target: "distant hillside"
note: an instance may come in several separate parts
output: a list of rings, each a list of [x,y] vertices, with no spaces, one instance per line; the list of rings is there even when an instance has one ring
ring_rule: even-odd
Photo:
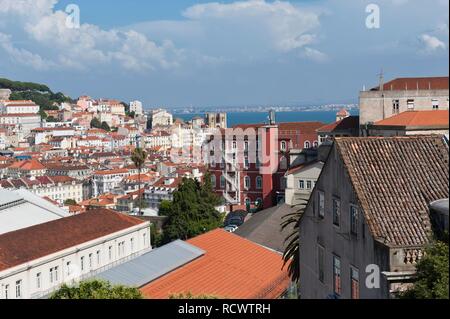
[[[55,110],[58,108],[54,105],[55,103],[59,104],[65,102],[73,103],[74,101],[69,97],[60,92],[55,93],[47,86],[42,84],[27,82],[12,81],[8,79],[0,78],[0,89],[10,89],[12,93],[9,100],[31,100],[35,103],[41,107],[41,115],[45,117],[43,110]]]

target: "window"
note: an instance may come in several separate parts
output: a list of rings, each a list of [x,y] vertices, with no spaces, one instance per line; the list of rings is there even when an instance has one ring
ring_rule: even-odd
[[[333,224],[337,226],[341,225],[340,224],[340,200],[335,198],[333,200]]]
[[[236,149],[237,147],[237,142],[235,141],[233,141],[232,146],[233,149]]]
[[[100,265],[101,263],[101,258],[100,251],[99,249],[96,253],[97,261],[97,265]]]
[[[318,141],[314,141],[313,146],[314,148],[318,148],[319,146],[319,142]]]
[[[318,248],[318,277],[319,279],[323,284],[324,280],[324,249],[323,247],[319,245]]]
[[[53,279],[54,277],[53,273],[54,269],[52,268],[50,268],[49,275],[50,283],[53,283]]]
[[[41,273],[37,273],[36,276],[36,288],[39,289],[41,288]]]
[[[258,176],[256,179],[256,188],[258,189],[262,189],[262,177]]]
[[[400,109],[400,101],[397,99],[392,101],[393,110],[393,114],[398,114]]]
[[[9,286],[7,283],[4,287],[4,291],[5,299],[9,299]]]
[[[334,292],[336,295],[340,295],[341,293],[341,262],[339,257],[335,256],[333,256],[333,282]]]
[[[89,269],[92,269],[93,266],[92,253],[88,255],[89,263]]]
[[[17,282],[16,280],[16,298],[21,298],[22,294],[21,292],[23,291],[21,290],[22,284],[22,280],[18,280]]]
[[[211,184],[213,188],[216,188],[216,177],[215,175],[211,175]]]
[[[249,176],[245,176],[244,181],[244,186],[246,190],[247,188],[247,190],[251,188],[251,180]]]
[[[134,238],[131,238],[130,241],[130,247],[132,253],[134,250]]]
[[[249,158],[246,156],[244,159],[244,168],[248,169],[250,167]]]
[[[57,282],[58,282],[58,273],[59,267],[57,266],[55,267],[54,268],[54,281]]]
[[[355,235],[359,234],[358,233],[358,211],[356,207],[352,205],[350,207],[350,223],[351,233]]]
[[[287,145],[285,141],[282,141],[280,147],[281,151],[286,151]]]
[[[312,181],[307,181],[306,184],[306,188],[309,190],[313,189],[312,188]]]
[[[226,185],[225,186],[226,182],[225,177],[222,175],[220,178],[220,188],[224,189]]]
[[[433,110],[439,110],[439,101],[437,99],[433,99],[432,102],[432,106]]]
[[[109,246],[108,251],[109,260],[111,261],[112,259],[112,246]],[[144,245],[145,243],[145,233],[144,235]]]
[[[66,272],[67,276],[70,276],[71,274],[71,263],[69,260],[66,264]]]
[[[80,258],[80,262],[81,270],[84,271],[84,256]]]
[[[351,298],[354,299],[359,299],[359,272],[357,268],[351,267]]]
[[[415,99],[408,99],[407,102],[407,109],[410,110],[414,110],[415,105],[414,100]]]
[[[305,141],[304,146],[305,149],[310,149],[311,147],[311,143],[309,141]]]
[[[318,213],[319,217],[324,218],[325,214],[325,200],[324,193],[322,192],[318,192]]]
[[[305,181],[303,180],[299,180],[299,189],[305,189]]]

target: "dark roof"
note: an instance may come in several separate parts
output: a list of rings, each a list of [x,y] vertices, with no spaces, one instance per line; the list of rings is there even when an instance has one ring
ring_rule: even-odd
[[[292,227],[286,229],[282,231],[281,224],[285,215],[296,212],[296,208],[286,204],[283,204],[278,206],[267,209],[254,214],[251,218],[235,231],[235,234],[251,241],[279,252],[284,252],[285,244],[285,240],[292,231]]]
[[[84,214],[63,218],[42,224],[0,235],[0,271],[23,264],[30,261],[43,257],[98,238],[144,223],[142,220],[109,210],[103,209],[99,209],[90,211]]]
[[[428,77],[406,78],[398,78],[388,82],[383,85],[384,91],[397,90],[449,90],[449,76],[446,77]],[[372,91],[378,91],[380,87],[379,86],[372,89]]]
[[[428,136],[395,137],[389,138],[336,138],[336,147],[341,156],[363,210],[369,228],[375,239],[384,243],[389,246],[421,246],[428,242],[431,231],[431,224],[428,207],[429,203],[442,198],[448,198],[449,190],[449,152],[448,147],[440,135]]]
[[[326,125],[321,127],[316,131],[321,132],[331,132],[342,131],[355,130],[359,130],[359,116],[351,116],[346,118],[345,118],[337,122]]]

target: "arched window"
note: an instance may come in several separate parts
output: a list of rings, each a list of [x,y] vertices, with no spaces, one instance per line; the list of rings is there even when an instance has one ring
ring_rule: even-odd
[[[305,149],[310,149],[311,148],[311,144],[310,141],[305,141],[304,146]]]
[[[211,182],[212,188],[216,188],[216,177],[215,175],[211,175]]]
[[[226,181],[224,176],[222,175],[220,178],[220,188],[224,189],[226,185]]]
[[[244,181],[244,186],[246,190],[247,188],[247,190],[251,188],[251,180],[249,176],[245,176]]]
[[[319,144],[318,141],[314,141],[313,146],[315,147],[313,148],[318,148]]]
[[[280,162],[280,169],[282,170],[286,170],[288,167],[288,165],[286,157],[282,156],[284,157],[281,157]]]
[[[258,189],[262,189],[262,177],[260,176],[259,175],[256,179],[256,188]]]
[[[287,145],[286,141],[282,141],[280,147],[281,151],[286,151],[287,147]]]

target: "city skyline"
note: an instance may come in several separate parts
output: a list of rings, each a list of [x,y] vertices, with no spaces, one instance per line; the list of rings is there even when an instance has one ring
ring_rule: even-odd
[[[22,1],[0,0],[0,52],[4,58],[0,60],[0,77],[48,84],[55,91],[61,91],[75,98],[84,94],[100,97],[113,97],[126,101],[141,100],[147,108],[161,106],[170,108],[195,106],[286,105],[349,103],[356,101],[358,91],[376,86],[382,69],[386,79],[413,76],[444,76],[448,74],[448,1],[434,0],[432,5],[414,0],[384,0],[375,2],[380,12],[379,28],[368,28],[366,19],[372,14],[370,10],[371,1],[357,0],[343,4],[333,0],[303,1],[224,1],[220,3],[187,0],[144,3],[140,1],[119,2],[50,0]],[[69,13],[65,12],[70,4],[76,4],[80,11],[80,28],[69,28],[66,24]]]

